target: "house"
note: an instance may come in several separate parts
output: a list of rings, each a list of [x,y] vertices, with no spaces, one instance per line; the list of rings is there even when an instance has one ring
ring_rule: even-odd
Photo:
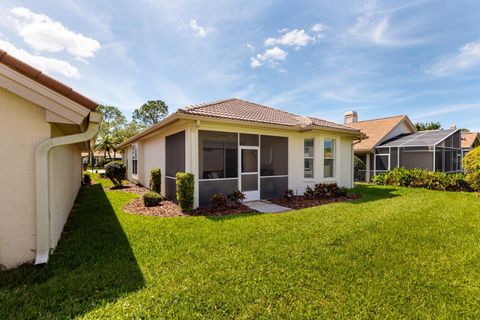
[[[128,179],[148,186],[151,168],[160,168],[162,172],[162,193],[170,198],[175,198],[175,176],[177,172],[192,172],[195,177],[195,207],[209,205],[212,194],[220,192],[226,194],[236,189],[246,193],[246,201],[282,196],[286,189],[292,189],[298,194],[302,194],[307,185],[313,186],[317,182],[335,182],[344,187],[353,187],[353,142],[362,137],[360,130],[311,117],[300,116],[251,102],[233,98],[224,100],[181,108],[164,120],[134,136],[118,146],[124,152]]]
[[[480,146],[480,133],[476,132],[462,132],[461,137],[461,145],[463,156],[464,156],[469,152],[474,149]]]
[[[0,164],[0,268],[10,268],[26,262],[34,261],[38,264],[47,263],[49,252],[56,246],[81,184],[81,151],[89,150],[90,141],[97,133],[102,116],[94,111],[97,106],[95,102],[81,95],[67,86],[51,78],[34,68],[0,50],[0,149],[7,154]]]
[[[361,130],[367,137],[359,142],[354,144],[354,154],[358,157],[365,163],[365,171],[361,171],[361,176],[355,178],[358,180],[365,181],[369,181],[374,174],[376,161],[375,160],[375,149],[384,142],[396,137],[407,134],[411,134],[416,132],[415,126],[406,115],[400,115],[389,117],[362,121],[358,121],[358,115],[356,111],[345,112],[344,119],[344,124],[351,127]]]
[[[122,159],[122,154],[118,152],[113,153],[115,152],[111,151],[110,153],[111,157],[110,159],[107,152],[107,156],[105,156],[105,151],[103,150],[95,150],[93,153],[93,165],[96,167],[100,166],[100,165],[106,161],[121,161]],[[88,152],[83,152],[81,155],[82,159],[82,163],[85,165],[91,165],[91,158],[90,160],[91,154]]]
[[[362,121],[358,121],[358,117],[356,112],[345,113],[345,123],[350,126],[359,129],[369,137],[354,146],[355,154],[366,162],[366,173],[364,179],[370,181],[371,176],[388,171],[396,167],[403,167],[409,169],[418,168],[427,170],[454,173],[461,172],[462,153],[461,148],[461,130],[454,128],[446,130],[433,130],[416,132],[415,127],[407,116],[400,116]]]

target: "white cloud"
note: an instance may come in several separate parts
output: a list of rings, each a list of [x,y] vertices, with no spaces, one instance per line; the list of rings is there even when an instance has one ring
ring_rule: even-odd
[[[207,29],[207,28],[200,26],[196,20],[194,19],[193,18],[190,22],[190,26],[197,36],[204,37],[206,37],[210,30]]]
[[[44,57],[38,55],[34,55],[22,49],[19,49],[9,42],[0,39],[0,47],[7,52],[13,56],[31,65],[48,74],[53,73],[58,73],[70,78],[80,79],[80,74],[77,68],[73,66],[69,63],[65,61],[57,59]]]
[[[249,43],[246,43],[246,47],[252,51],[256,48],[255,47]]]
[[[318,24],[313,25],[311,29],[311,30],[315,35],[317,39],[323,38],[325,36],[326,26],[320,23],[316,23]]]
[[[458,72],[463,70],[467,70],[476,66],[480,64],[480,42],[471,42],[466,44],[458,50],[458,53],[454,55],[450,55],[442,58],[436,63],[427,70],[425,71],[429,74],[436,76],[444,76]]]
[[[309,42],[313,42],[314,38],[307,33],[303,29],[299,30],[295,29],[288,32],[277,38],[269,38],[265,40],[265,46],[272,46],[276,45],[293,46],[302,47],[308,45]]]
[[[413,115],[412,114],[412,118],[417,119],[423,119],[446,114],[457,113],[461,111],[465,112],[468,111],[477,110],[480,108],[480,104],[473,103],[475,104],[456,104],[441,106],[436,106],[431,109],[431,111],[429,111]]]
[[[15,21],[15,28],[24,41],[31,46],[34,50],[39,51],[55,52],[66,51],[78,58],[90,58],[94,56],[96,51],[100,49],[100,43],[94,39],[72,31],[68,29],[59,22],[55,21],[43,14],[37,14],[26,8],[22,7],[14,7],[10,11]]]
[[[250,61],[251,63],[250,64],[252,68],[256,68],[262,66],[266,62],[269,66],[274,67],[278,64],[278,61],[282,61],[285,60],[288,54],[287,52],[278,47],[274,47],[274,48],[267,49],[263,54],[258,54],[254,57],[251,57]]]

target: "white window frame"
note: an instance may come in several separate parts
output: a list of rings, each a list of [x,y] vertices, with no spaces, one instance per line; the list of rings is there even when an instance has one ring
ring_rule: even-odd
[[[137,176],[138,174],[138,145],[136,144],[132,144],[131,150],[132,162],[132,174],[133,176]]]
[[[323,179],[330,179],[332,180],[336,178],[336,168],[337,148],[336,144],[337,138],[325,137],[323,140]],[[328,178],[325,174],[325,160],[333,160],[332,176],[328,176]],[[325,153],[325,144],[326,140],[331,140],[332,142],[332,149],[333,147],[332,157],[327,157]]]
[[[303,178],[306,180],[314,180],[315,174],[315,138],[304,138],[303,143],[304,141],[303,150],[303,174]],[[305,174],[305,160],[312,160],[312,166],[311,170],[312,172],[311,177],[306,177]],[[309,140],[312,141],[312,156],[306,156],[305,153],[305,142]]]

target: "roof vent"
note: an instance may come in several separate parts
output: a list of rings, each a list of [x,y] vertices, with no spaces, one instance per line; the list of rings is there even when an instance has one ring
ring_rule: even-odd
[[[356,111],[349,111],[344,113],[344,124],[349,124],[358,122],[358,115]]]

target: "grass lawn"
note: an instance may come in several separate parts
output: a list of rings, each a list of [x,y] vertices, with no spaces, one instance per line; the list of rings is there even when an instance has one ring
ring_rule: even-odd
[[[47,266],[41,269],[25,266],[0,274],[0,319],[41,318],[206,318],[406,318],[480,318],[480,201],[474,194],[441,192],[415,189],[381,187],[362,185],[357,188],[363,197],[355,202],[333,204],[281,214],[252,214],[224,217],[158,218],[126,214],[120,209],[136,195],[117,191],[104,193],[100,184],[82,188],[75,212],[67,224],[63,238]]]

